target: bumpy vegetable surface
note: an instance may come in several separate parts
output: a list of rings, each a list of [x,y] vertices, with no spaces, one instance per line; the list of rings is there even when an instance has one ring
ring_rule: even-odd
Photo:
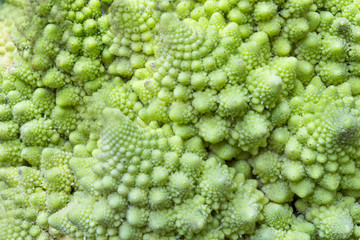
[[[101,0],[8,0],[0,6],[0,240],[94,239],[105,240],[170,240],[175,239],[223,240],[228,239],[275,240],[340,240],[360,238],[360,87],[360,1],[290,0]]]

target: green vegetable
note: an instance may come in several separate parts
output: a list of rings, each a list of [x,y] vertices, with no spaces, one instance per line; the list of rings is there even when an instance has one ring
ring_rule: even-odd
[[[105,240],[196,239],[208,240],[243,239],[259,240],[332,239],[360,239],[360,96],[360,5],[359,1],[319,0],[69,0],[38,1],[8,0],[0,8],[0,240],[93,239]]]

